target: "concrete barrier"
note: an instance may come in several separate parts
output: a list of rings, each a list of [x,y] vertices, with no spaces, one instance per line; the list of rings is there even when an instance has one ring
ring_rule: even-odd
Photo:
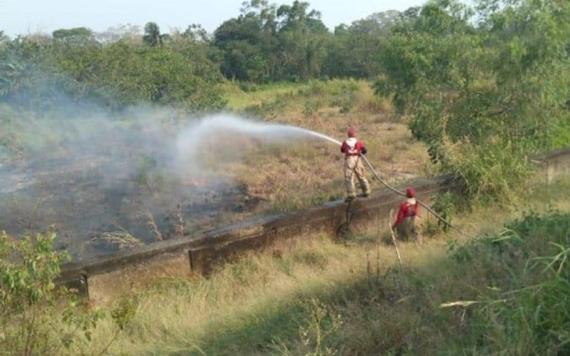
[[[570,175],[570,150],[569,148],[550,152],[545,154],[534,157],[533,161],[543,168],[545,172],[547,182],[550,183],[554,180],[560,177]]]
[[[190,235],[183,238],[157,242],[138,248],[124,251],[108,256],[97,257],[82,261],[64,265],[58,282],[77,290],[83,295],[100,301],[105,299],[116,290],[138,286],[143,280],[162,275],[174,276],[185,276],[195,274],[207,275],[218,264],[250,250],[260,250],[272,245],[275,241],[321,232],[335,235],[350,220],[351,228],[357,230],[380,215],[385,219],[390,211],[398,206],[402,198],[387,190],[381,190],[366,199],[358,199],[349,204],[339,201],[333,202],[317,207],[289,214],[281,214],[258,217],[221,228]],[[415,186],[419,198],[429,201],[435,194],[449,190],[451,185],[446,176],[432,179],[421,178],[409,183]]]
[[[70,263],[63,266],[61,276],[58,282],[78,290],[81,294],[97,301],[106,301],[119,291],[134,287],[155,276],[187,276],[195,274],[207,275],[218,264],[247,251],[264,249],[279,240],[303,236],[307,234],[322,232],[335,235],[350,219],[350,227],[356,230],[371,222],[376,222],[381,215],[383,225],[391,209],[396,209],[402,198],[386,189],[377,192],[367,199],[357,199],[349,205],[340,200],[317,207],[289,214],[281,214],[258,217],[221,228],[189,235],[182,238],[158,242],[135,249],[120,252],[113,255],[94,258],[76,263]],[[548,182],[560,176],[570,173],[570,149],[553,152],[533,159],[545,168]],[[407,184],[415,186],[419,198],[429,202],[433,196],[452,189],[452,183],[448,177],[419,178]]]

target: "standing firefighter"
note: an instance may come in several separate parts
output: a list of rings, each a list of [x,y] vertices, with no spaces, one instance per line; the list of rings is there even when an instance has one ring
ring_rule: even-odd
[[[422,240],[421,235],[417,232],[415,219],[419,211],[419,204],[415,198],[416,192],[413,187],[408,187],[406,191],[407,200],[401,203],[397,217],[392,227],[392,228],[396,230],[399,238],[405,240],[414,239],[421,244]]]
[[[344,170],[345,174],[345,181],[347,193],[346,201],[348,202],[353,200],[356,196],[354,178],[355,174],[359,182],[363,193],[362,196],[367,197],[370,195],[370,187],[368,182],[364,175],[364,167],[362,163],[360,155],[368,153],[364,144],[364,143],[356,138],[356,130],[353,128],[349,128],[347,132],[348,138],[341,144],[341,151],[345,156]]]

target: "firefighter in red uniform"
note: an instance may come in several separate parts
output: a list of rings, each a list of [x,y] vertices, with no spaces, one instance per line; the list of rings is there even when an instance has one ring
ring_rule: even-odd
[[[415,218],[418,216],[419,208],[419,204],[415,198],[416,192],[413,187],[408,187],[406,191],[407,200],[401,203],[396,220],[393,225],[392,228],[396,230],[399,238],[403,240],[415,239],[417,242],[422,243],[422,237],[417,231]]]
[[[345,183],[347,194],[346,201],[348,202],[356,198],[356,193],[355,189],[354,176],[358,179],[362,190],[362,196],[367,197],[370,195],[370,187],[369,183],[364,175],[364,167],[360,155],[365,155],[367,151],[364,143],[356,138],[356,130],[353,128],[349,128],[347,132],[348,137],[342,144],[340,149],[345,156],[344,170],[345,176]]]

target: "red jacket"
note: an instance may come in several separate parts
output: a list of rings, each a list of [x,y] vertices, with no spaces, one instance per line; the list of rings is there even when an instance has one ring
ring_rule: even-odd
[[[345,154],[345,157],[354,156],[358,156],[361,154],[366,154],[367,152],[366,148],[363,142],[354,138],[349,138],[343,142],[340,148],[341,152]]]
[[[402,203],[401,203],[397,218],[393,225],[393,229],[394,228],[403,222],[406,218],[414,216],[417,216],[419,211],[419,204],[416,200],[413,204],[409,201],[408,200]]]

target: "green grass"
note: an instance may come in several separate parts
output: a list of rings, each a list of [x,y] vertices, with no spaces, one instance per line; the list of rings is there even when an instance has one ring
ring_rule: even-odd
[[[295,109],[305,116],[315,115],[321,109],[335,107],[341,113],[371,111],[384,111],[389,110],[386,101],[373,95],[372,90],[366,81],[336,79],[332,80],[313,80],[301,83],[294,83],[288,82],[265,84],[252,84],[227,82],[220,85],[229,110],[238,112],[249,111],[259,106],[262,114],[276,106],[286,109]]]
[[[224,99],[227,99],[227,107],[233,111],[240,111],[245,109],[254,105],[259,105],[274,100],[276,97],[286,95],[295,95],[298,91],[307,87],[307,84],[301,83],[279,83],[252,85],[244,87],[232,82],[228,82],[221,85]]]

